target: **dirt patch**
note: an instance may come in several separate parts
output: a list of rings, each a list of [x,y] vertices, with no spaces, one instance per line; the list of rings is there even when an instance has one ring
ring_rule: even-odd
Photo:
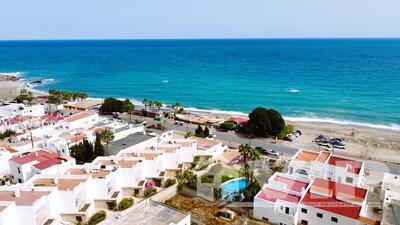
[[[245,224],[246,221],[248,225],[267,225],[267,223],[262,222],[249,219],[241,215],[237,215],[233,221],[228,221],[219,217],[215,216],[220,209],[217,207],[207,203],[198,199],[191,198],[180,195],[177,195],[172,198],[166,201],[165,203],[170,206],[177,209],[187,212],[191,213],[192,222],[199,224],[216,225],[240,225]]]

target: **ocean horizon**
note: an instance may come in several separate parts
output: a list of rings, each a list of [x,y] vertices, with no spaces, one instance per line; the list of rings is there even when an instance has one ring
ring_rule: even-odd
[[[400,39],[341,39],[196,39],[110,40],[0,41],[0,74],[12,74],[17,75],[27,82],[39,79],[45,81],[41,84],[33,87],[44,92],[50,89],[56,89],[87,92],[91,97],[98,98],[115,97],[132,99],[138,104],[144,97],[167,104],[179,102],[187,108],[211,112],[233,114],[247,114],[257,106],[278,109],[289,121],[326,122],[374,127],[400,131]]]

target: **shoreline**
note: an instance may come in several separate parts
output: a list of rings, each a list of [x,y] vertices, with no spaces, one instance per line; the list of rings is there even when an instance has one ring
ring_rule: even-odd
[[[322,134],[331,137],[335,137],[344,138],[347,148],[343,150],[336,149],[334,151],[342,154],[376,160],[380,161],[396,163],[400,162],[400,141],[398,137],[400,136],[400,128],[381,125],[377,125],[371,124],[366,126],[361,123],[351,121],[335,122],[330,120],[302,118],[284,117],[287,124],[293,124],[295,128],[301,130],[304,135],[292,142],[279,141],[283,144],[296,148],[305,148],[317,150],[318,146],[312,141],[317,135]],[[33,88],[28,82],[23,80],[19,76],[18,80],[0,80],[0,100],[6,100],[11,101],[19,94],[20,90],[24,88],[32,92],[35,96],[48,94]],[[204,117],[225,119],[234,116],[248,116],[245,113],[232,111],[197,109],[193,107],[185,107],[185,110],[190,112],[195,115]],[[142,105],[140,101],[132,98],[132,102],[136,105]],[[88,98],[91,99],[100,99],[98,98]]]

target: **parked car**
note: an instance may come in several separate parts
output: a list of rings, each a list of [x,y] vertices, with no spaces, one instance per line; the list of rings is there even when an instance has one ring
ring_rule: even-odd
[[[328,138],[324,136],[322,134],[320,135],[315,138],[315,142],[326,141],[328,140]]]
[[[180,121],[175,121],[175,124],[181,126],[183,126],[184,122]]]
[[[325,140],[326,141],[321,141],[317,142],[318,145],[327,147],[331,146],[331,143],[330,142]]]
[[[345,149],[346,147],[346,145],[338,141],[333,141],[332,143],[331,141],[332,147],[340,149]]]
[[[214,138],[216,138],[217,135],[213,133],[210,133],[209,137]]]
[[[276,151],[271,149],[267,149],[267,155],[274,156],[275,157],[279,157],[279,153]]]
[[[302,134],[303,133],[299,130],[295,130],[295,132],[299,133],[301,136]]]
[[[293,141],[295,138],[295,136],[291,134],[289,134],[283,138],[285,139],[283,140],[289,141]]]
[[[151,131],[152,132],[148,132],[147,135],[152,136],[157,136],[157,134],[155,132]]]
[[[266,149],[262,147],[258,146],[259,147],[255,147],[255,150],[262,154],[266,154],[267,153],[267,149]]]

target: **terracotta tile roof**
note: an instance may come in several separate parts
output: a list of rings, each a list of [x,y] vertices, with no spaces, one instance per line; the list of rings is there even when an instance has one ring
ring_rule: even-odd
[[[42,170],[52,167],[52,166],[62,164],[63,161],[67,161],[65,159],[58,157],[59,158],[55,158],[43,161],[39,163],[34,165],[34,167],[40,170]]]
[[[327,163],[331,165],[335,165],[336,166],[346,168],[348,165],[348,172],[354,173],[355,174],[359,174],[362,166],[362,162],[345,158],[340,157],[336,156],[331,156],[328,161]]]
[[[300,199],[300,197],[295,195],[290,194],[276,190],[268,188],[266,188],[263,190],[258,194],[257,194],[256,198],[262,199],[270,202],[274,202],[277,200],[281,200],[294,203],[298,203]]]
[[[13,148],[8,146],[3,146],[5,147],[0,147],[0,149],[2,149],[9,152],[10,153],[14,153],[19,152]]]
[[[317,178],[314,181],[310,189],[306,194],[302,200],[300,204],[308,205],[320,209],[333,213],[354,219],[358,219],[360,214],[361,206],[350,203],[344,200],[355,201],[361,203],[366,198],[367,190],[360,188],[347,185]],[[323,196],[317,192],[324,194]],[[325,196],[325,195],[329,195],[329,197]]]
[[[73,115],[64,119],[64,121],[68,122],[72,122],[88,117],[93,116],[94,114],[90,112],[88,112],[84,111],[86,112],[81,112]]]
[[[225,121],[228,121],[233,122],[240,125],[246,125],[249,119],[250,118],[244,117],[231,117],[227,120]]]
[[[58,187],[59,190],[64,190],[62,191],[70,190],[72,191],[73,189],[82,183],[86,182],[87,179],[83,179],[65,178],[58,178],[58,184],[55,184],[53,178],[38,178],[32,182],[35,185],[49,187]]]
[[[21,189],[20,193],[20,197],[15,197],[14,191],[0,191],[0,197],[1,201],[10,201],[15,202],[16,205],[31,205],[36,201],[42,197],[50,194],[50,192],[48,191],[36,191],[38,190],[32,191],[22,191]]]
[[[39,151],[32,152],[24,156],[12,158],[10,160],[17,163],[21,165],[35,161],[43,162],[44,161],[51,159],[58,158],[59,156],[55,153],[50,152],[42,150],[37,150]]]
[[[311,162],[315,161],[319,155],[319,153],[312,151],[304,150],[300,150],[296,158],[294,159],[302,161]]]
[[[298,180],[292,179],[285,177],[277,175],[274,180],[274,181],[286,184],[287,185],[287,189],[290,190],[298,192],[301,192],[303,188],[305,189],[308,185],[310,183],[300,181]]]

